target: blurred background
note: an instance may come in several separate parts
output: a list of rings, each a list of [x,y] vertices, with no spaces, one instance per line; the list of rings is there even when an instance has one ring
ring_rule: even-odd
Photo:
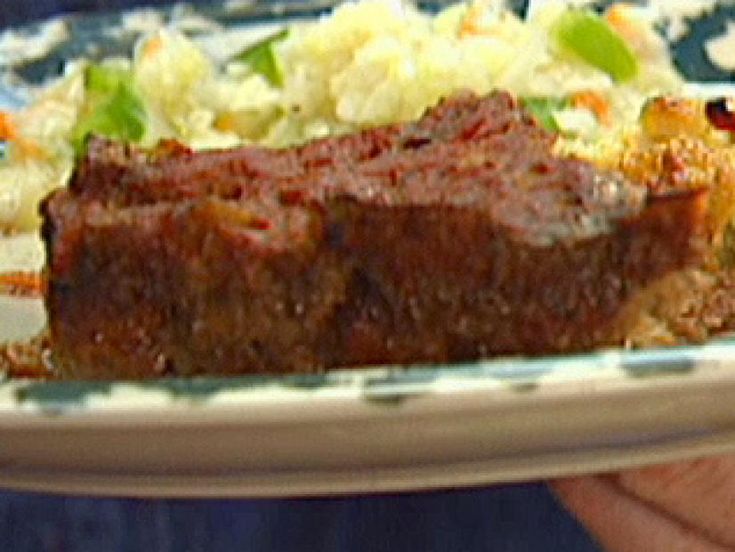
[[[561,509],[545,485],[537,483],[484,489],[460,490],[393,496],[357,497],[303,500],[138,500],[39,495],[0,491],[0,549],[14,552],[75,551],[264,551],[399,551],[446,552],[559,550],[569,552],[597,550],[578,524]],[[162,0],[1,0],[0,5],[0,28],[19,25],[52,15],[89,10],[112,10],[141,5],[162,5]]]
[[[57,14],[88,11],[112,10],[121,9],[128,7],[146,5],[151,6],[167,4],[166,0],[35,0],[31,1],[3,0],[0,4],[0,27],[20,24]]]

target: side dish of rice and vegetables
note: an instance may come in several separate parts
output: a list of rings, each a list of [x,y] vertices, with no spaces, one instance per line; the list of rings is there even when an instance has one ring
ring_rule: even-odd
[[[665,15],[657,2],[645,8],[619,3],[602,13],[561,1],[533,1],[522,18],[496,0],[480,0],[450,6],[435,14],[423,13],[410,4],[393,0],[365,0],[344,4],[319,20],[289,23],[279,28],[221,29],[189,36],[175,25],[144,24],[144,14],[134,19],[142,31],[131,57],[92,61],[85,59],[69,60],[59,77],[27,91],[32,100],[22,109],[0,112],[0,228],[7,232],[32,230],[39,225],[38,203],[51,190],[65,185],[90,135],[100,135],[149,146],[170,137],[199,150],[254,144],[281,148],[323,137],[391,123],[414,120],[445,97],[466,89],[482,95],[499,88],[515,94],[543,125],[561,134],[560,149],[598,159],[625,146],[627,138],[639,131],[645,104],[653,97],[686,95],[689,90],[671,62],[667,44],[655,27]],[[6,32],[0,50],[12,40]]]

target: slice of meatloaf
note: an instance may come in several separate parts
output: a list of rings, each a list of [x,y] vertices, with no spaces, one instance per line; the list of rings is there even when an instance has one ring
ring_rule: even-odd
[[[171,147],[150,154],[109,144],[91,153],[70,189],[55,193],[45,204],[49,284],[47,298],[54,361],[64,376],[79,378],[148,378],[162,375],[292,373],[375,364],[471,360],[490,355],[568,352],[621,343],[637,320],[636,306],[649,289],[660,287],[669,276],[701,263],[708,252],[707,191],[693,190],[655,197],[615,173],[600,171],[587,162],[554,156],[552,136],[536,127],[508,96],[499,94],[483,99],[468,96],[444,103],[415,124],[379,129],[279,153],[252,148],[202,155]],[[253,172],[254,160],[269,156],[274,161]]]

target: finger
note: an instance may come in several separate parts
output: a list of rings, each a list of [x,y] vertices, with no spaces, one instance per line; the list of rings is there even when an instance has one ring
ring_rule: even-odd
[[[666,512],[687,524],[701,528],[711,539],[735,549],[735,455],[717,458],[639,469],[623,472],[614,476],[617,482],[624,490]]]
[[[628,495],[612,482],[602,476],[564,479],[552,482],[551,486],[562,501],[608,552],[726,552],[726,548],[712,542],[658,511]]]

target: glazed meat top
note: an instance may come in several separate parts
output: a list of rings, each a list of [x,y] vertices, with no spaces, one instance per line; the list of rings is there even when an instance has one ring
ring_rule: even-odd
[[[72,192],[85,202],[126,207],[210,196],[254,203],[253,211],[270,211],[269,204],[278,203],[291,206],[346,196],[365,202],[386,205],[454,205],[478,209],[515,234],[517,239],[541,245],[559,239],[589,237],[609,230],[610,221],[635,215],[645,204],[643,188],[632,185],[616,174],[600,171],[587,162],[553,155],[554,136],[539,127],[507,93],[496,93],[483,99],[468,93],[446,101],[415,123],[376,128],[356,134],[317,141],[300,148],[276,150],[254,147],[195,154],[179,144],[168,143],[149,153],[118,143],[94,140],[71,185]]]

